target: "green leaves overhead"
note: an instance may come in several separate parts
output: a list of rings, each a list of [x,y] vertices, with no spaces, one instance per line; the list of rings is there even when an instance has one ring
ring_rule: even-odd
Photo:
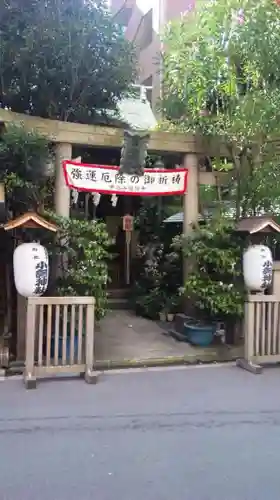
[[[8,207],[15,216],[24,212],[30,209],[37,209],[45,203],[52,202],[52,194],[53,190],[51,173],[52,174],[53,157],[47,139],[34,131],[28,131],[22,126],[10,124],[5,127],[0,139],[0,180],[5,183]]]
[[[19,126],[12,124],[8,124],[5,128],[0,140],[0,178],[2,182],[6,175],[14,174],[21,178],[24,182],[32,182],[45,180],[47,165],[51,158],[51,154],[48,142],[46,138],[35,131],[28,131],[23,126]]]
[[[236,217],[259,214],[264,210],[278,212],[280,207],[279,160],[279,147],[274,141],[280,134],[280,8],[274,0],[201,0],[196,3],[195,11],[170,24],[167,28],[164,39],[165,50],[164,57],[164,82],[163,97],[161,105],[165,121],[162,126],[172,129],[192,132],[215,138],[224,144],[226,156],[233,165],[233,175],[235,180],[229,192],[235,204]]]
[[[241,149],[251,141],[259,140],[263,143],[271,135],[278,131],[280,115],[280,8],[271,0],[213,0],[208,2],[198,2],[194,12],[169,25],[165,35],[164,74],[164,94],[162,105],[165,117],[180,129],[212,135],[221,135]]]
[[[115,24],[103,0],[97,2],[78,0],[4,0],[0,7],[0,105],[9,107],[14,111],[45,117],[71,121],[90,122],[97,120],[97,111],[115,107],[116,100],[123,96],[135,77],[135,63],[133,47],[125,38],[121,27]]]

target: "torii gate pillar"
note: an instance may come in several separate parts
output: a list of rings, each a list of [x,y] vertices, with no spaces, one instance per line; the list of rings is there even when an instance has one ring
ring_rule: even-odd
[[[199,220],[199,159],[197,154],[185,154],[183,166],[188,170],[187,189],[184,196],[183,210],[184,214],[183,225],[183,234],[185,237],[190,236],[193,230],[193,226],[198,224]],[[188,269],[189,265],[188,261],[184,258],[184,282],[187,277]]]

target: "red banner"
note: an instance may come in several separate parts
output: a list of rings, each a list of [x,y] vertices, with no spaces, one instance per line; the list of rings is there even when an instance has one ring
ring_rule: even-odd
[[[83,164],[70,161],[64,161],[63,166],[66,185],[71,189],[79,191],[96,192],[106,194],[149,196],[179,195],[186,193],[187,183],[187,169],[182,168],[172,169],[145,169],[144,174],[141,176],[134,174],[130,175],[119,172],[119,167],[102,165],[88,164]]]

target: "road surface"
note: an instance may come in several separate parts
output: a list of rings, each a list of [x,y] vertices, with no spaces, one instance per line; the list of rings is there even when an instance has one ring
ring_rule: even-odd
[[[104,376],[97,386],[89,386],[80,380],[57,380],[40,383],[35,391],[25,391],[20,380],[2,382],[0,386],[0,443],[1,455],[0,478],[0,500],[262,500],[280,500],[280,368],[265,370],[263,375],[255,376],[231,366],[174,369],[118,374]]]

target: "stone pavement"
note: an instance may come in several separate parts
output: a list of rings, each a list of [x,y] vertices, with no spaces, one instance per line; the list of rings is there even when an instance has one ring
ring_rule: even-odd
[[[213,346],[205,348],[198,348],[184,342],[179,342],[167,335],[163,327],[153,321],[137,316],[132,312],[121,310],[116,310],[108,313],[96,329],[95,340],[95,359],[101,364],[119,366],[127,364],[130,365],[145,364],[145,362],[152,364],[156,360],[164,364],[180,362],[184,362],[193,363],[197,361],[207,362],[214,361],[227,361],[241,356],[240,347],[230,349],[226,346]]]

